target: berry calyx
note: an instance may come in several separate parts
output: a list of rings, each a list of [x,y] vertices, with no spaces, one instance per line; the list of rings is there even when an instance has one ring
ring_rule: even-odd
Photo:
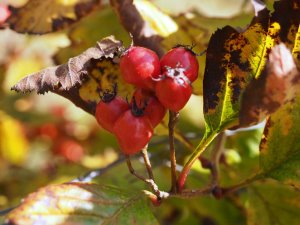
[[[198,76],[199,65],[197,60],[196,55],[190,48],[183,46],[179,46],[174,48],[169,51],[162,57],[160,61],[162,72],[162,73],[166,72],[168,68],[180,68],[184,69],[184,73],[187,78],[192,82],[196,80]]]
[[[135,101],[135,104],[140,108],[144,108],[144,115],[148,117],[153,127],[155,127],[161,122],[164,117],[166,113],[166,109],[159,101],[154,95],[152,92],[139,88],[137,89],[136,89],[133,95],[133,100],[131,103],[132,105]]]
[[[128,103],[122,98],[117,96],[116,95],[116,90],[115,87],[113,92],[111,92],[105,91],[101,97],[102,100],[97,104],[96,109],[95,116],[97,121],[99,125],[108,131],[112,133],[113,133],[113,128],[116,121],[125,111],[129,109]]]
[[[124,114],[121,115],[119,119],[115,122],[114,129],[114,134],[116,135],[121,151],[125,154],[130,155],[134,154],[138,152],[147,145],[151,138],[153,134],[153,129],[151,124],[147,116],[143,115],[137,117],[132,114],[131,110],[127,110]]]
[[[165,75],[156,85],[156,95],[158,99],[162,104],[163,106],[172,111],[177,112],[181,110],[186,104],[191,96],[192,92],[192,88],[187,80],[181,75],[177,76],[173,76]]]
[[[160,64],[159,59],[156,53],[149,49],[141,47],[132,46],[121,56],[120,63],[120,68],[123,79],[127,82],[141,88],[153,90],[154,88],[154,83],[153,78],[158,78],[160,71]]]

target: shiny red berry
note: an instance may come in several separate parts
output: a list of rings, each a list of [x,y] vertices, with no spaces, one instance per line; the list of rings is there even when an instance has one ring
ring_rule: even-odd
[[[5,22],[6,19],[11,15],[11,11],[9,9],[7,5],[0,3],[0,24],[4,22]]]
[[[136,89],[133,95],[133,99],[131,102],[132,105],[135,101],[136,106],[141,109],[144,108],[144,115],[148,117],[153,127],[155,127],[161,122],[164,117],[166,113],[166,109],[158,100],[154,95],[152,92],[139,88],[137,89]]]
[[[102,100],[97,104],[95,116],[99,125],[108,131],[112,133],[113,133],[113,128],[116,121],[125,111],[129,109],[128,103],[123,99],[117,96],[115,97],[109,101]]]
[[[179,77],[173,76],[166,76],[156,83],[156,95],[158,99],[162,104],[163,106],[172,111],[178,112],[179,111],[185,106],[189,99],[192,93],[192,88],[189,83],[187,79],[183,76],[177,76]]]
[[[149,89],[154,89],[154,82],[151,78],[157,78],[160,73],[160,64],[159,59],[156,53],[149,49],[141,47],[133,46],[128,49],[121,57],[120,62],[120,67],[121,73],[123,77],[126,82],[142,88]]]
[[[134,154],[138,152],[147,145],[151,138],[153,134],[153,129],[151,124],[147,116],[143,115],[139,116],[134,115],[131,110],[127,110],[115,123],[114,128],[114,132],[117,138],[121,151],[125,154],[130,155]]]
[[[161,59],[160,64],[161,62],[161,67],[162,73],[166,72],[168,67],[173,68],[181,68],[185,69],[184,72],[185,76],[192,82],[196,80],[198,76],[199,65],[195,54],[189,49],[185,47],[176,47],[167,52]]]

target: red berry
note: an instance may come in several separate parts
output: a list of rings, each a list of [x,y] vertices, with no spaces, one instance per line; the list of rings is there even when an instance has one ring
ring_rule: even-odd
[[[137,89],[136,89],[133,95],[135,103],[137,104],[137,107],[141,108],[145,107],[144,111],[144,115],[148,117],[153,127],[155,127],[161,122],[164,117],[166,113],[166,109],[158,100],[154,95],[153,93],[143,89],[139,88]],[[133,104],[133,102],[130,103]]]
[[[60,155],[66,159],[67,160],[73,162],[79,162],[84,156],[84,150],[82,146],[76,141],[68,138],[64,138],[59,140],[58,140],[53,147],[53,150],[54,154]]]
[[[137,86],[138,87],[149,89],[154,89],[154,82],[151,78],[158,78],[160,71],[160,64],[159,59],[155,52],[149,49],[141,47],[130,47],[121,58],[120,63],[120,67],[121,73],[123,77],[126,82]]]
[[[178,47],[174,48],[169,51],[162,57],[160,62],[161,64],[162,73],[166,72],[168,67],[175,68],[185,68],[184,73],[187,78],[192,82],[196,80],[198,76],[198,72],[199,66],[197,59],[194,53],[190,50],[184,47]]]
[[[130,155],[134,154],[138,152],[147,145],[151,138],[153,134],[153,129],[151,124],[147,116],[143,115],[139,116],[134,116],[131,110],[127,110],[116,122],[114,126],[114,132],[116,136],[121,149],[123,153]]]
[[[185,78],[181,76],[177,77],[172,77],[166,76],[156,84],[156,93],[157,97],[164,107],[173,111],[177,112],[183,108],[188,101],[192,93],[192,88]]]
[[[107,101],[101,101],[97,104],[95,116],[100,126],[112,133],[113,133],[113,128],[116,121],[125,111],[129,109],[128,103],[123,99],[120,97],[114,97],[111,101],[105,102]]]
[[[0,3],[0,24],[4,22],[5,22],[5,21],[11,14],[10,10],[9,10],[8,6]]]

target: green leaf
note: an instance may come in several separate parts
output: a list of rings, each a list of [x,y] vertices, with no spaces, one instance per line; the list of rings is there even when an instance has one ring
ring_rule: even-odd
[[[241,102],[243,93],[251,81],[258,78],[262,72],[266,64],[268,56],[273,46],[280,42],[284,42],[290,50],[293,50],[298,42],[294,40],[299,37],[297,33],[300,20],[300,0],[282,0],[273,4],[275,10],[270,17],[268,9],[261,10],[245,31],[239,33],[238,31],[229,26],[223,28],[216,31],[212,36],[208,45],[206,57],[206,63],[203,84],[204,112],[205,124],[206,130],[202,140],[196,148],[185,165],[179,177],[179,187],[183,186],[185,178],[192,165],[211,142],[219,133],[231,127],[236,128],[239,124],[239,115],[241,107]],[[297,53],[293,51],[294,55]]]
[[[263,138],[260,147],[260,166],[264,173],[268,176],[299,188],[300,186],[300,138],[299,140],[300,128],[299,126],[300,122],[300,94],[295,99],[287,103],[283,106],[268,119],[264,132]]]
[[[254,18],[248,29],[244,32],[240,33],[228,26],[216,32],[211,38],[207,51],[207,59],[204,77],[204,109],[207,132],[219,132],[230,126],[233,122],[237,124],[238,115],[240,104],[240,98],[243,91],[251,80],[259,75],[265,63],[265,59],[267,56],[267,51],[271,49],[275,40],[266,34],[271,31],[274,35],[279,30],[276,28],[271,28],[268,32],[269,15],[267,10],[262,10],[258,16]]]
[[[277,43],[284,42],[291,51],[295,52],[295,46],[297,42],[297,33],[300,21],[299,0],[288,1],[282,0],[274,4],[274,12],[270,17],[267,9],[259,12],[258,16],[253,19],[249,27],[244,32],[240,33],[230,27],[226,27],[216,32],[212,37],[208,46],[206,66],[204,77],[204,110],[207,127],[208,132],[218,132],[232,125],[232,121],[237,125],[239,112],[241,105],[241,98],[244,91],[252,79],[258,78],[265,67],[268,56],[272,47]]]
[[[158,223],[147,205],[146,199],[142,193],[134,196],[119,189],[111,187],[85,183],[68,183],[66,184],[48,186],[39,190],[25,198],[21,205],[7,215],[7,222],[14,224],[49,224],[53,225],[57,224],[64,225],[69,224],[108,225],[119,225],[145,224],[154,225]]]
[[[242,195],[246,197],[245,207],[247,215],[247,225],[283,225],[287,224],[292,225],[298,225],[300,220],[300,214],[299,216],[300,206],[300,193],[286,186],[267,182],[269,183],[254,185],[248,188],[246,193]]]

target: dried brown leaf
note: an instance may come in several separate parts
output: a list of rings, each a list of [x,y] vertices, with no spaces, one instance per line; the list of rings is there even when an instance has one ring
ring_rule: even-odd
[[[100,7],[100,0],[85,0],[81,1],[77,0],[71,2],[69,1],[58,1],[46,0],[42,1],[36,0],[29,0],[25,5],[19,8],[10,7],[12,14],[7,20],[9,27],[17,32],[21,33],[42,34],[51,32],[59,30],[67,27],[71,24],[77,21],[84,16],[95,9]]]
[[[113,61],[115,57],[121,52],[122,46],[122,42],[117,40],[112,36],[100,40],[97,45],[88,49],[80,55],[69,59],[68,63],[57,66],[48,68],[28,76],[19,81],[12,89],[18,92],[28,92],[35,91],[39,94],[43,94],[49,91],[59,94],[71,100],[74,104],[90,113],[94,112],[95,103],[86,100],[80,97],[79,91],[79,87],[83,85],[86,81],[91,79],[89,76],[89,72],[94,64],[95,60],[100,62],[104,60]]]

